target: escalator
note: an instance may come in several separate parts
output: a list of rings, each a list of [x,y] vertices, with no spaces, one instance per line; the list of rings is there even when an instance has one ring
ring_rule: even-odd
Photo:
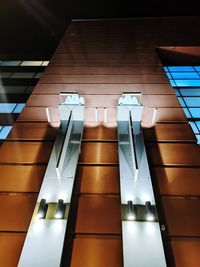
[[[123,266],[122,237],[121,221],[120,200],[119,169],[117,134],[117,127],[108,127],[102,124],[93,126],[84,125],[84,129],[80,155],[76,175],[72,197],[70,213],[69,214],[64,246],[61,266],[72,267],[100,267],[104,266],[113,267],[119,267]]]

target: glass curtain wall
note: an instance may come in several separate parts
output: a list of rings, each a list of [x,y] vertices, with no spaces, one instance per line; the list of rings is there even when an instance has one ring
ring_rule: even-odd
[[[167,76],[168,76],[170,83],[173,87],[180,103],[191,126],[197,138],[198,142],[199,145],[200,143],[200,66],[165,66],[164,68]]]

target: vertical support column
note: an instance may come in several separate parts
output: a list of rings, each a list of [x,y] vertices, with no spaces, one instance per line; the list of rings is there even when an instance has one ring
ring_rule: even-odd
[[[166,263],[156,209],[154,196],[145,147],[142,134],[141,123],[143,108],[140,104],[138,94],[125,94],[119,99],[118,112],[118,127],[119,149],[120,177],[121,204],[122,208],[122,227],[123,249],[124,266],[129,267],[165,267]]]
[[[77,164],[79,155],[83,129],[84,117],[84,101],[76,94],[65,94],[65,99],[59,107],[61,120],[61,126],[53,148],[52,152],[39,194],[33,216],[29,228],[21,255],[18,266],[23,267],[36,267],[42,267],[46,266],[51,267],[56,267],[60,266],[62,252],[69,208],[71,200],[72,191]]]

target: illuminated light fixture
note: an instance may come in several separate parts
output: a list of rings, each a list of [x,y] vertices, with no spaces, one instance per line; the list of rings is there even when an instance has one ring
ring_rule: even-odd
[[[59,199],[58,202],[55,213],[54,217],[57,219],[63,219],[65,211],[65,205],[63,200],[61,199]]]
[[[146,220],[149,221],[154,221],[155,219],[155,217],[152,206],[151,207],[151,203],[152,202],[149,201],[145,202],[146,216]]]
[[[136,220],[136,211],[132,201],[130,199],[127,203],[127,219],[130,220]]]
[[[37,218],[40,219],[44,219],[46,215],[48,207],[48,204],[46,203],[46,199],[41,199],[40,202],[37,214]]]

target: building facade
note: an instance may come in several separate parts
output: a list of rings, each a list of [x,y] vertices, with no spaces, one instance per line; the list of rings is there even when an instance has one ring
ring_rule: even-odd
[[[200,233],[199,229],[200,219],[200,188],[199,184],[200,170],[200,149],[193,131],[164,70],[162,62],[163,54],[171,59],[175,57],[177,62],[182,63],[186,60],[189,64],[198,62],[200,38],[197,33],[200,23],[198,18],[182,18],[178,19],[168,18],[73,21],[66,32],[43,74],[28,100],[25,107],[17,119],[8,137],[0,147],[0,197],[1,201],[0,216],[0,256],[2,266],[17,266],[20,256],[23,257],[23,247],[35,207],[39,203],[38,196],[55,140],[59,130],[59,116],[57,108],[61,102],[60,93],[78,93],[85,100],[85,123],[78,166],[70,202],[69,214],[63,220],[65,221],[60,259],[60,266],[88,266],[129,267],[124,263],[122,217],[121,219],[120,184],[116,108],[123,93],[137,93],[141,95],[140,103],[144,108],[141,122],[159,221],[160,232],[165,259],[167,266],[188,267],[197,267],[200,261]],[[143,266],[138,261],[135,266]],[[141,250],[141,259],[145,257]],[[59,243],[55,235],[55,242]],[[47,195],[46,200],[50,203]]]

